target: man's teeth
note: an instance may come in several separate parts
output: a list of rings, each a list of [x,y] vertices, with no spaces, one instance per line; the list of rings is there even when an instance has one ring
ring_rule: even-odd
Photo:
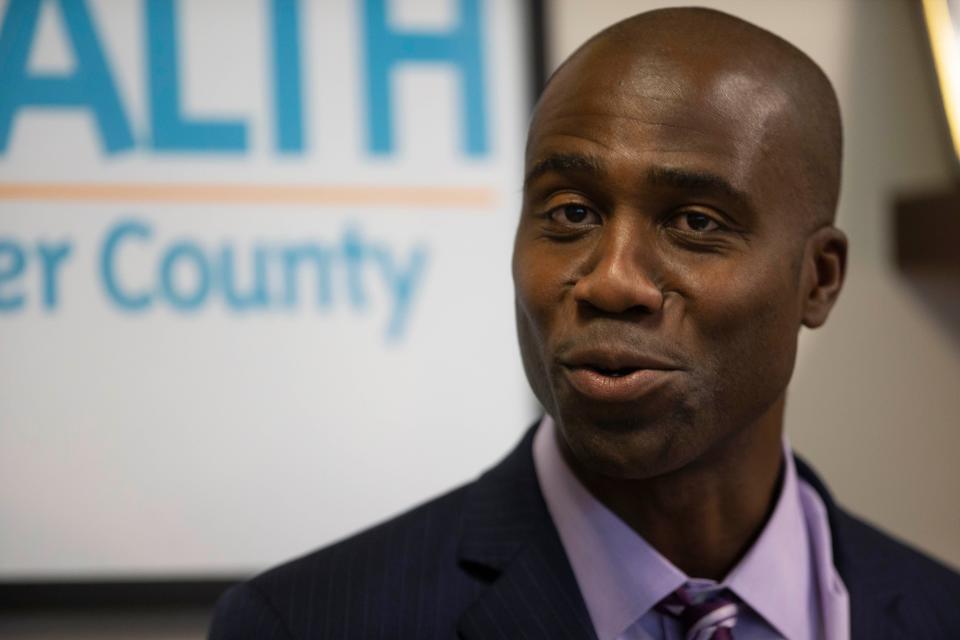
[[[596,367],[592,367],[593,370],[602,375],[609,377],[621,377],[629,374],[636,370],[632,368],[618,369],[613,370]]]

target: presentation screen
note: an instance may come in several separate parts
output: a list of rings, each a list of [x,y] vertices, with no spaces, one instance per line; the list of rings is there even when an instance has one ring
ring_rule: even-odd
[[[0,578],[4,581],[245,575],[341,538],[471,479],[510,450],[536,414],[516,347],[510,256],[522,189],[522,149],[531,107],[529,4],[504,0],[0,0]]]

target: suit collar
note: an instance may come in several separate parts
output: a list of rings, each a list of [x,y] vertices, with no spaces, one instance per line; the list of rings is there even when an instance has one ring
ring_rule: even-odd
[[[545,504],[536,477],[532,456],[534,426],[529,429],[521,442],[507,458],[480,478],[470,489],[467,496],[459,554],[464,567],[492,579],[490,585],[461,617],[458,630],[462,637],[473,640],[493,638],[562,638],[596,640],[591,622],[571,568]]]
[[[851,633],[851,638],[907,638],[898,609],[903,595],[901,580],[889,571],[884,558],[878,557],[862,544],[858,532],[861,525],[836,504],[826,486],[809,465],[801,457],[794,455],[798,475],[808,483],[819,495],[825,506],[830,527],[834,566],[840,575],[849,594]]]

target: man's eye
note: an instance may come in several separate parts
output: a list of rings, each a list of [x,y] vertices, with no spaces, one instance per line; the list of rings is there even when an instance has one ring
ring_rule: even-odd
[[[702,233],[720,230],[723,226],[709,215],[697,212],[686,212],[679,215],[675,218],[675,225],[683,231],[690,231],[698,233]]]
[[[548,217],[553,221],[563,224],[583,226],[600,224],[601,220],[598,214],[588,207],[580,204],[567,204],[553,209],[548,213]]]

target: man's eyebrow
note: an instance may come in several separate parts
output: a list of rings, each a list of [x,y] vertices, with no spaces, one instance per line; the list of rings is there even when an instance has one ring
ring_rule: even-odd
[[[525,185],[546,173],[552,172],[569,173],[573,172],[588,173],[594,175],[600,175],[604,173],[604,167],[598,158],[587,155],[572,153],[554,153],[546,156],[537,161],[526,174],[524,182]]]
[[[647,172],[647,179],[651,184],[668,186],[687,191],[708,195],[715,194],[734,199],[744,206],[750,207],[750,199],[746,193],[735,187],[723,177],[713,173],[665,167],[654,167]]]

